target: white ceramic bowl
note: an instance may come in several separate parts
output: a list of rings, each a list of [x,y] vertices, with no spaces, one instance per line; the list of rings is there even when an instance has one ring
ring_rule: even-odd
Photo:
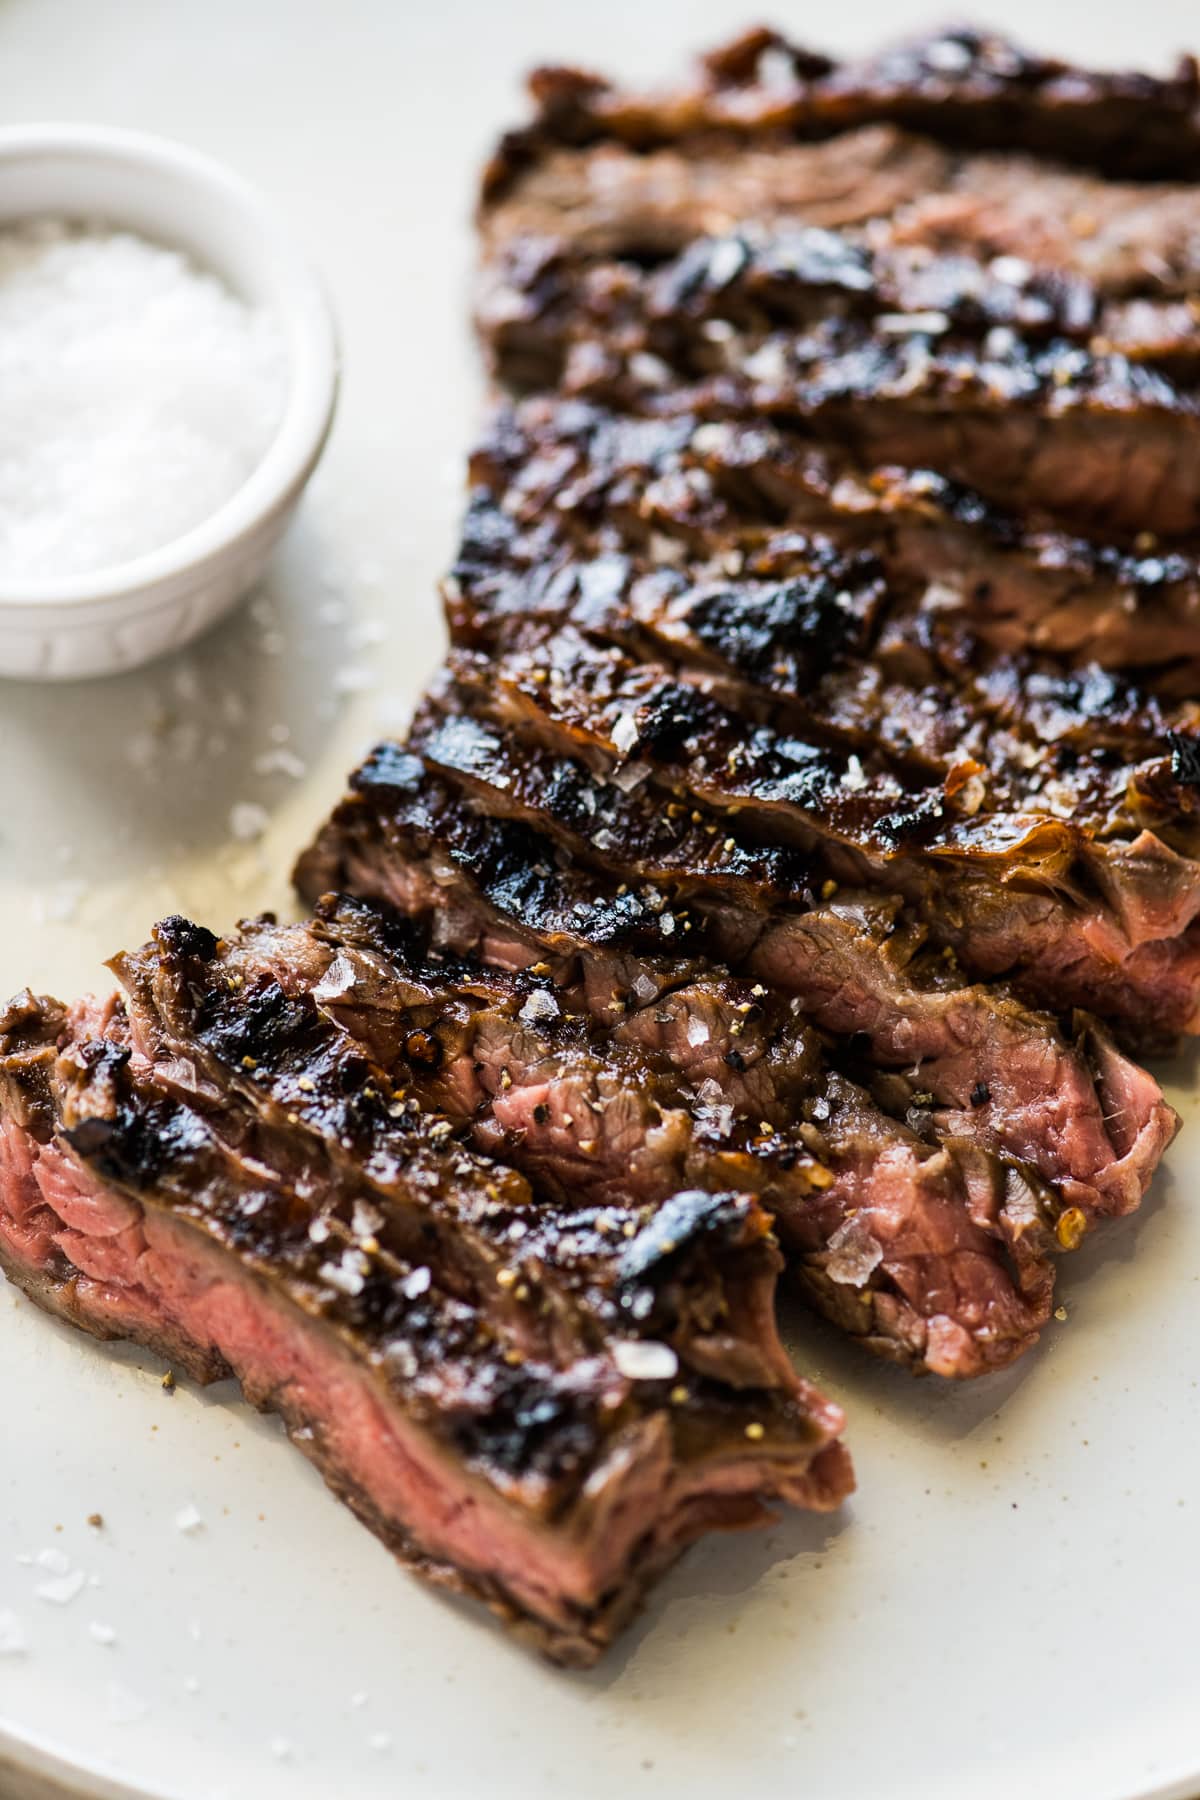
[[[230,608],[257,580],[321,453],[333,416],[339,374],[336,337],[324,289],[263,198],[248,184],[198,152],[149,135],[97,126],[55,123],[0,128],[0,226],[37,215],[95,218],[182,250],[223,279],[248,304],[271,308],[285,337],[289,361],[289,392],[281,424],[262,461],[244,485],[206,521],[165,546],[109,569],[56,581],[0,585],[0,675],[45,679],[69,679],[129,669],[188,642]]]

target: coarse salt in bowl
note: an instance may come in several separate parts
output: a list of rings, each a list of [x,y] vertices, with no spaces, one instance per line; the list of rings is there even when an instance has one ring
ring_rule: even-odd
[[[23,395],[32,427],[0,448],[0,675],[64,680],[132,668],[191,640],[229,609],[258,579],[321,453],[333,415],[338,380],[334,326],[321,285],[264,200],[246,183],[199,153],[147,135],[102,127],[49,124],[0,128],[0,383],[9,397]],[[37,327],[39,282],[62,349],[52,370],[28,368],[51,337]],[[126,295],[137,302],[141,334],[121,328]]]

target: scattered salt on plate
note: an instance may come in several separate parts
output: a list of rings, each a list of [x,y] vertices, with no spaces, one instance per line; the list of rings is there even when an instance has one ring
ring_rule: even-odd
[[[189,1502],[178,1511],[175,1517],[176,1528],[183,1533],[194,1533],[203,1526],[203,1519],[198,1509],[193,1503]]]
[[[262,836],[270,822],[269,813],[260,803],[242,801],[234,804],[229,813],[229,827],[231,835],[238,841],[249,842]]]
[[[255,773],[262,776],[283,775],[292,779],[301,779],[306,772],[306,764],[293,751],[280,747],[263,753],[256,757],[253,765]]]
[[[376,684],[376,676],[371,670],[355,665],[348,665],[334,672],[332,685],[335,693],[345,695],[368,691]]]
[[[4,1609],[0,1611],[0,1655],[18,1655],[24,1653],[28,1646],[24,1629],[17,1615],[12,1610]]]
[[[78,1569],[70,1573],[53,1577],[39,1584],[35,1590],[36,1597],[53,1604],[66,1605],[75,1599],[85,1585],[86,1577],[84,1571]]]

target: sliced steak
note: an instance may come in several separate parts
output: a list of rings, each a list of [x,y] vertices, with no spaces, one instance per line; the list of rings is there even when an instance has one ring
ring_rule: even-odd
[[[918,604],[927,629],[955,629],[948,649],[961,660],[974,661],[963,631],[1005,654],[1028,649],[1115,668],[1135,667],[1184,694],[1195,688],[1200,635],[1200,566],[1192,556],[1088,541],[1002,513],[934,472],[867,467],[768,423],[630,419],[584,404],[540,397],[497,409],[471,461],[473,490],[446,602],[456,641],[481,646],[494,637],[493,617],[526,611],[557,616],[651,574],[671,597],[694,588],[722,589],[730,575],[779,574],[821,558],[822,592],[836,599],[865,547],[897,596]],[[599,566],[580,571],[578,591],[565,590],[564,564],[570,558]],[[827,603],[822,627],[839,622]]]
[[[342,900],[322,907],[316,930],[253,922],[206,963],[174,955],[163,927],[155,946],[119,964],[133,995],[134,1036],[155,1060],[157,1080],[211,1106],[233,1088],[274,1121],[287,1108],[293,1137],[313,1129],[325,1174],[370,1212],[382,1178],[396,1244],[395,1199],[343,1096],[364,1082],[355,1043],[402,1088],[404,1109],[470,1128],[478,1144],[522,1168],[554,1197],[553,1236],[522,1229],[520,1251],[551,1270],[554,1285],[514,1319],[524,1355],[546,1346],[530,1332],[547,1320],[554,1339],[580,1330],[569,1305],[577,1267],[558,1268],[557,1247],[578,1235],[561,1210],[586,1196],[589,1223],[600,1205],[615,1231],[684,1187],[754,1190],[771,1208],[803,1282],[820,1306],[884,1353],[957,1376],[1002,1365],[1033,1341],[1048,1314],[1053,1280],[1046,1253],[1063,1208],[1022,1170],[962,1143],[926,1143],[903,1120],[887,1117],[860,1087],[831,1070],[812,1031],[760,989],[713,974],[681,981],[678,970],[641,967],[619,1008],[596,975],[556,985],[545,972],[517,977],[419,949],[410,929]],[[431,1178],[425,1187],[426,1239],[419,1247],[451,1290],[481,1303],[501,1267],[514,1261],[509,1208],[493,1231],[488,1209],[446,1206]],[[854,1236],[880,1246],[878,1262],[838,1256],[851,1213],[860,1215]],[[295,1069],[319,1066],[338,1100],[297,1087]],[[329,1171],[323,1147],[344,1144],[352,1167]],[[695,1367],[710,1353],[694,1333],[680,1355]],[[320,1021],[298,1003],[312,994]],[[243,1066],[248,1031],[256,1054]]]
[[[940,309],[877,313],[867,318],[829,316],[822,279],[791,266],[787,240],[772,239],[756,254],[736,235],[685,253],[680,262],[650,275],[624,266],[612,280],[583,280],[565,305],[564,339],[555,331],[538,383],[649,415],[682,412],[729,419],[779,419],[843,445],[860,460],[936,470],[1015,512],[1037,507],[1071,527],[1153,531],[1179,538],[1200,528],[1200,393],[1191,373],[1200,339],[1187,307],[1180,326],[1153,312],[1145,334],[1153,346],[1164,333],[1181,358],[1179,370],[1133,360],[1103,334],[1082,345],[1059,333],[1043,339],[1005,323],[980,334]],[[765,263],[772,265],[776,288],[807,298],[817,322],[778,325],[751,297],[738,301]],[[952,293],[959,274],[943,260],[926,271],[926,285]],[[980,328],[987,326],[987,284],[971,297]],[[1025,287],[1000,283],[1018,317]],[[696,301],[686,307],[673,298],[690,281],[697,281]],[[697,267],[718,270],[704,293]]]
[[[791,1374],[774,1337],[770,1297],[778,1261],[755,1201],[743,1195],[683,1194],[643,1213],[627,1236],[624,1216],[575,1218],[593,1346],[564,1355],[525,1356],[501,1314],[458,1298],[431,1271],[388,1248],[393,1204],[419,1206],[424,1186],[403,1142],[410,1115],[371,1099],[365,1058],[356,1125],[373,1117],[400,1170],[375,1210],[344,1213],[345,1192],[322,1207],[300,1143],[285,1174],[253,1153],[228,1140],[229,1120],[185,1105],[158,1081],[119,1004],[72,1013],[22,995],[0,1022],[0,1262],[40,1302],[102,1337],[126,1336],[163,1352],[202,1381],[235,1372],[253,1403],[274,1407],[333,1488],[400,1556],[434,1580],[472,1593],[559,1661],[593,1662],[655,1574],[704,1529],[757,1523],[771,1500],[834,1507],[852,1484],[836,1408]],[[511,1225],[534,1220],[536,1235],[553,1237],[554,1227],[516,1176],[495,1173],[510,1185],[492,1203]],[[678,1320],[719,1320],[703,1372],[688,1367],[672,1342]],[[345,1095],[330,1065],[317,1058],[294,1085],[344,1109]],[[443,1147],[449,1180],[489,1168],[446,1130]],[[261,1045],[267,1066],[281,1047],[270,1029]],[[733,1381],[717,1370],[723,1343]],[[514,1261],[502,1286],[521,1287]]]
[[[580,773],[563,766],[558,810],[531,805],[516,783],[460,774],[451,782],[433,777],[419,757],[384,744],[353,777],[353,789],[299,865],[296,879],[308,899],[334,889],[385,900],[432,925],[445,947],[516,968],[578,956],[603,958],[601,982],[628,993],[648,957],[678,959],[680,979],[690,979],[714,957],[798,1002],[800,1012],[872,1070],[896,1113],[927,1115],[944,1138],[964,1138],[1019,1159],[1056,1188],[1073,1216],[1059,1237],[1074,1239],[1092,1216],[1135,1208],[1177,1123],[1153,1079],[1120,1056],[1101,1028],[1083,1019],[1077,1045],[1066,1042],[1051,1018],[1028,1011],[1003,990],[966,985],[956,966],[904,928],[896,900],[847,889],[833,896],[749,904],[740,896],[737,876],[697,896],[701,868],[664,875],[656,845],[653,877],[641,875],[641,844],[582,830],[570,788]],[[688,808],[671,817],[659,806],[665,829],[689,834]],[[702,853],[715,859],[731,853],[704,833]]]
[[[320,1004],[402,1084],[406,1097],[469,1127],[477,1144],[520,1168],[562,1205],[662,1205],[680,1188],[753,1190],[770,1209],[796,1275],[818,1306],[881,1353],[945,1375],[970,1375],[1003,1365],[1032,1343],[1049,1313],[1054,1280],[1049,1258],[1063,1206],[1021,1167],[958,1140],[926,1141],[833,1067],[816,1033],[760,986],[712,972],[686,981],[643,966],[618,1003],[592,978],[555,983],[550,972],[505,972],[423,951],[397,918],[343,899],[321,903],[314,938],[327,949],[318,992],[343,987]],[[249,928],[234,960],[273,967],[293,932]],[[282,953],[293,968],[312,959],[289,946]],[[693,1341],[685,1352],[692,1367],[702,1356]],[[539,1256],[530,1235],[520,1248]],[[203,1006],[190,980],[189,1001]]]
[[[484,185],[485,206],[493,211],[538,192],[538,178],[561,152],[604,148],[633,150],[651,166],[657,150],[680,151],[684,176],[703,157],[839,137],[869,125],[892,125],[954,151],[1031,153],[1119,180],[1190,182],[1200,179],[1200,78],[1193,58],[1183,58],[1174,76],[1163,79],[1140,73],[1090,71],[1027,53],[995,33],[954,27],[869,58],[838,64],[769,30],[756,29],[706,55],[690,80],[660,93],[621,90],[600,76],[560,66],[538,69],[530,80],[536,115],[528,126],[505,137],[488,167]],[[1095,225],[1077,232],[1085,239],[1104,226],[1105,215],[1094,210]],[[561,208],[583,213],[583,200],[575,197]]]
[[[905,576],[902,556],[842,547],[823,532],[784,530],[731,539],[739,447],[730,449],[726,490],[714,493],[707,469],[681,459],[681,445],[722,428],[658,428],[555,407],[550,429],[506,411],[476,462],[477,488],[446,597],[453,636],[472,651],[454,656],[451,710],[480,706],[506,727],[515,720],[603,771],[627,763],[624,785],[642,775],[758,821],[758,834],[825,855],[830,878],[877,879],[905,894],[934,930],[981,973],[1026,976],[1038,998],[1106,1013],[1142,1043],[1194,1028],[1197,1015],[1197,905],[1194,758],[1197,706],[1148,693],[1093,666],[996,652],[926,583]],[[1187,662],[1159,684],[1189,687]]]
[[[744,704],[744,690],[699,672],[638,659],[575,629],[519,625],[516,647],[499,654],[452,652],[443,693],[435,685],[431,701],[453,715],[467,708],[489,721],[498,737],[518,728],[552,750],[587,762],[613,808],[639,780],[668,790],[673,804],[701,809],[715,839],[792,845],[822,880],[874,881],[905,897],[933,932],[983,975],[1009,974],[1060,1008],[1083,1006],[1115,1021],[1131,1041],[1155,1044],[1196,1028],[1200,1015],[1200,891],[1190,766],[1196,733],[1135,705],[1125,720],[1110,676],[1021,681],[996,669],[966,697],[940,683],[887,682],[877,659],[847,666],[822,683],[815,672],[837,640],[836,626],[820,631],[821,609],[790,607],[780,633],[814,626],[806,672],[803,642],[782,652],[785,687],[792,656],[813,685],[799,721],[775,724]],[[726,611],[725,645],[760,657],[764,620],[751,583]]]
[[[752,220],[690,240],[678,254],[648,271],[640,261],[580,259],[571,245],[521,237],[496,252],[484,268],[477,317],[498,373],[513,387],[552,387],[568,368],[600,368],[595,344],[605,344],[610,380],[616,380],[620,358],[638,357],[629,375],[648,387],[664,383],[663,367],[688,376],[757,372],[784,346],[810,339],[844,355],[860,344],[886,347],[891,339],[911,335],[952,347],[958,364],[971,357],[982,362],[995,395],[1031,398],[1037,354],[1057,350],[1050,368],[1059,389],[1068,367],[1115,392],[1124,367],[1107,356],[1156,364],[1180,383],[1192,383],[1200,367],[1200,332],[1196,312],[1200,258],[1190,292],[1116,298],[1071,268],[1040,267],[1023,258],[931,244],[909,226],[877,221],[869,230],[835,232],[808,224],[765,227]],[[841,331],[817,333],[837,321]]]
[[[711,416],[784,418],[871,463],[935,469],[1017,513],[1038,507],[1068,526],[1186,535],[1200,527],[1200,401],[1197,74],[1189,61],[1174,81],[1092,75],[1028,57],[997,38],[951,31],[867,63],[838,66],[760,33],[709,60],[697,85],[656,99],[622,94],[593,77],[543,70],[533,83],[540,114],[530,131],[507,138],[485,184],[480,323],[501,379],[518,388],[555,387],[649,412],[698,407]]]

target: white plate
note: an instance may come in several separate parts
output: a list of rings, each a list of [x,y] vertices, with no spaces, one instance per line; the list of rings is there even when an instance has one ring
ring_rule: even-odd
[[[766,1534],[707,1544],[688,1557],[605,1668],[586,1678],[555,1675],[509,1645],[471,1610],[436,1597],[403,1574],[266,1423],[220,1391],[165,1394],[146,1359],[79,1340],[0,1287],[0,1603],[24,1621],[28,1653],[0,1659],[0,1796],[25,1795],[11,1765],[66,1770],[84,1791],[189,1800],[382,1800],[382,1796],[661,1796],[877,1800],[1128,1800],[1200,1789],[1198,1670],[1200,1455],[1200,1217],[1191,1202],[1200,1172],[1192,1067],[1173,1094],[1189,1123],[1140,1219],[1111,1230],[1068,1265],[1065,1323],[1013,1374],[955,1390],[873,1366],[816,1324],[797,1325],[800,1358],[846,1404],[861,1491],[838,1522],[793,1518]],[[345,335],[345,400],[330,452],[271,580],[271,599],[182,658],[99,687],[0,688],[0,990],[25,983],[68,994],[97,982],[100,960],[173,908],[216,921],[288,898],[286,865],[371,733],[410,698],[441,643],[431,584],[451,545],[459,464],[477,402],[462,302],[472,170],[489,133],[515,113],[510,71],[554,51],[665,66],[671,49],[745,20],[739,2],[584,5],[398,7],[343,0],[335,16],[318,0],[215,0],[166,8],[149,0],[15,0],[0,19],[8,114],[90,116],[176,135],[224,158],[275,197],[324,265]],[[1163,57],[1187,35],[1183,8],[1125,9],[1095,53]],[[1027,0],[1011,21],[1064,51],[1094,40],[1095,7],[1044,15]],[[88,1581],[65,1605],[35,1597],[49,1570],[14,1559],[59,1549]],[[266,808],[262,841],[228,846],[228,815],[239,801]],[[856,11],[858,41],[898,28],[894,7]],[[285,747],[306,772],[256,772],[255,759]],[[192,1505],[204,1523],[183,1533],[176,1516]]]

